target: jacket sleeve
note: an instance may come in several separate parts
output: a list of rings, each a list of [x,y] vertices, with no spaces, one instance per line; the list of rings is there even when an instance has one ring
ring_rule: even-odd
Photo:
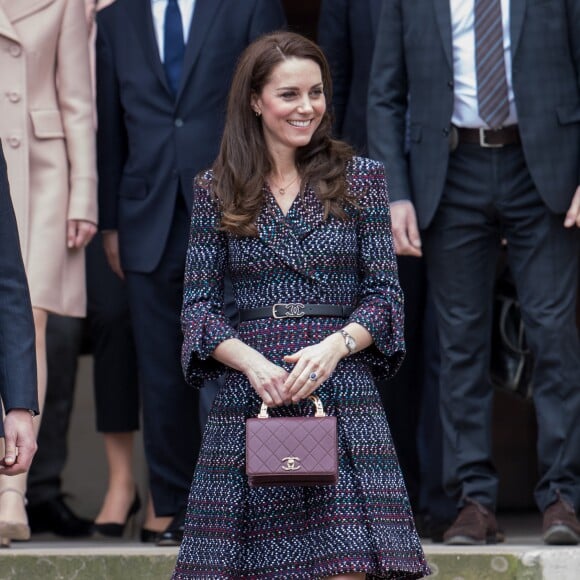
[[[182,365],[186,381],[196,387],[201,387],[201,380],[217,378],[227,368],[210,356],[214,350],[224,340],[237,337],[237,333],[231,325],[224,311],[224,278],[227,260],[227,241],[225,233],[218,231],[219,211],[216,201],[212,197],[208,186],[203,184],[198,176],[195,181],[193,197],[193,209],[184,280],[184,293],[181,320],[183,334]],[[206,173],[203,180],[207,181],[210,174]]]
[[[28,287],[20,250],[16,221],[11,203],[4,157],[0,145],[0,246],[2,250],[0,254],[0,395],[6,412],[14,408],[30,409],[38,412],[35,342],[35,333],[33,317]]]
[[[378,27],[369,84],[368,106],[367,113],[368,145],[370,157],[384,163],[389,176],[389,193],[392,201],[412,200],[405,149],[405,140],[407,123],[408,97],[408,84],[405,55],[402,6],[403,0],[384,0]]]
[[[64,127],[69,165],[69,181],[70,193],[67,219],[78,219],[97,223],[97,184],[93,102],[86,17],[83,2],[68,0],[65,7],[59,38],[57,60],[57,80],[59,105]]]
[[[348,322],[355,322],[367,329],[373,338],[373,344],[358,355],[366,359],[371,366],[377,379],[384,379],[393,376],[402,362],[405,353],[404,332],[404,303],[403,294],[398,281],[397,264],[392,240],[389,203],[383,166],[377,162],[369,162],[370,168],[366,175],[362,174],[357,176],[357,182],[364,183],[364,191],[357,195],[360,206],[358,228],[359,250],[359,299],[357,307],[350,317]]]

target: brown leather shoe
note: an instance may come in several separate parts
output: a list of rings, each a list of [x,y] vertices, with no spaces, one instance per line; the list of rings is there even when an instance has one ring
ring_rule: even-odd
[[[449,529],[444,533],[443,538],[444,543],[448,545],[477,545],[497,543],[504,541],[503,533],[499,532],[495,515],[488,509],[479,503],[469,498],[465,498],[466,503],[459,513],[456,519]]]
[[[546,544],[553,545],[577,545],[580,541],[580,524],[573,508],[568,502],[561,498],[558,492],[558,499],[545,510],[543,516],[543,539]]]

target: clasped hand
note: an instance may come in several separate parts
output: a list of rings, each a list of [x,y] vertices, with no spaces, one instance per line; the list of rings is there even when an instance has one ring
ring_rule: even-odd
[[[251,384],[266,405],[271,407],[292,404],[306,398],[313,392],[332,374],[343,355],[337,345],[340,341],[334,342],[331,336],[317,344],[306,347],[292,354],[284,356],[284,361],[295,365],[290,372],[264,358],[261,364],[252,367],[247,374]]]

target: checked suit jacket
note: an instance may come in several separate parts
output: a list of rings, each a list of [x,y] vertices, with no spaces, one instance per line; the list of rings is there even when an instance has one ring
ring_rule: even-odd
[[[441,198],[448,166],[450,125],[453,108],[453,63],[450,0],[384,0],[377,36],[369,90],[368,126],[370,155],[385,163],[391,200],[410,200],[414,202],[420,227],[428,228]],[[523,150],[529,171],[541,197],[552,212],[564,214],[580,181],[580,0],[510,0],[510,26],[513,87]],[[408,104],[410,112],[410,148],[408,161],[404,153],[405,115]]]

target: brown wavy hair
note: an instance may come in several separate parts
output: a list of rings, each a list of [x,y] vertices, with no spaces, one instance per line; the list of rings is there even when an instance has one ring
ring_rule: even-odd
[[[350,203],[356,205],[349,193],[345,177],[345,165],[354,152],[347,144],[331,138],[332,121],[328,108],[332,95],[331,77],[329,67],[323,52],[315,43],[296,33],[280,31],[262,36],[247,47],[241,56],[234,74],[228,100],[226,121],[219,154],[213,166],[212,191],[221,204],[222,214],[220,229],[241,236],[257,236],[256,221],[263,204],[263,189],[265,177],[273,170],[273,163],[264,138],[261,118],[257,117],[251,107],[252,96],[261,94],[263,88],[268,82],[275,67],[289,58],[310,59],[320,66],[327,109],[309,144],[296,151],[296,165],[303,184],[310,183],[324,207],[325,220],[330,214],[346,220],[345,204]]]

